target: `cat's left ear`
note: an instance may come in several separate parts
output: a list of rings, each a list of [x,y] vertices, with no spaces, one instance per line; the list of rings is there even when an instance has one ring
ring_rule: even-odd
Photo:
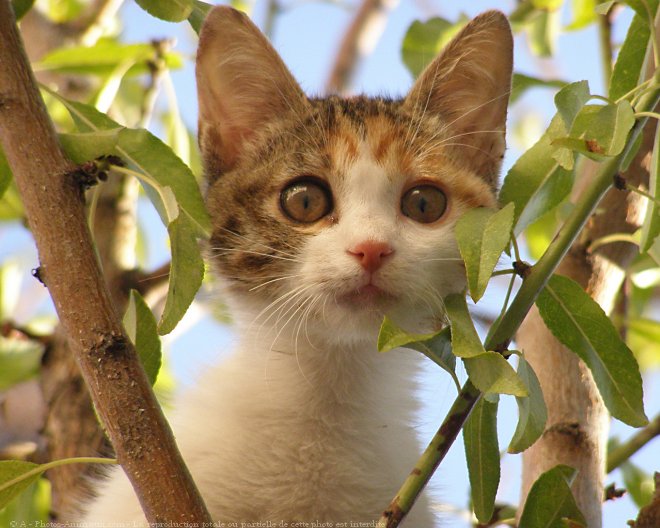
[[[447,129],[447,145],[455,154],[455,158],[466,165],[495,187],[505,147],[505,128],[513,64],[513,41],[510,26],[505,16],[499,11],[487,11],[469,22],[422,73],[405,99],[404,106],[415,115],[437,115]]]
[[[300,87],[268,40],[250,20],[248,16],[228,6],[217,6],[209,12],[201,29],[196,64],[196,73],[199,108],[199,141],[208,176],[212,179],[234,167],[256,135],[270,123],[291,112],[303,114],[309,104]]]

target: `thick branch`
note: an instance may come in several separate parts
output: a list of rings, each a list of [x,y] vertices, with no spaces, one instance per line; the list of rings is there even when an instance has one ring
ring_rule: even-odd
[[[347,90],[360,60],[372,51],[383,32],[387,19],[388,13],[398,4],[398,0],[364,0],[358,10],[342,41],[326,84],[326,92],[341,94]]]
[[[145,374],[116,314],[101,274],[87,225],[82,194],[75,180],[68,176],[74,167],[60,150],[54,130],[38,91],[16,28],[9,0],[0,1],[0,33],[4,37],[0,50],[0,140],[22,196],[32,232],[38,247],[44,279],[49,288],[58,314],[96,406],[121,463],[133,485],[150,522],[182,521],[210,522],[210,517],[178,452],[168,425],[154,397]]]

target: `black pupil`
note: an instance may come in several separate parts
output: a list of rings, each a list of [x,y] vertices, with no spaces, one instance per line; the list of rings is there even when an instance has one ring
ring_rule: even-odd
[[[284,212],[291,218],[299,222],[308,223],[315,222],[329,213],[332,207],[331,196],[326,188],[321,184],[311,181],[299,181],[292,184],[283,191],[280,197],[281,206]]]
[[[432,185],[419,185],[408,190],[402,198],[401,207],[403,214],[418,222],[425,223],[430,223],[435,221],[443,215],[446,209],[446,197],[442,190]]]

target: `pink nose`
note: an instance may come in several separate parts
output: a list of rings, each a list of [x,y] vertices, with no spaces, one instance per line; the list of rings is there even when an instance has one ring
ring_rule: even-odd
[[[371,240],[367,240],[357,244],[352,248],[347,250],[347,252],[357,258],[363,268],[371,274],[381,267],[383,258],[393,253],[394,251],[388,243],[384,242],[379,242]]]

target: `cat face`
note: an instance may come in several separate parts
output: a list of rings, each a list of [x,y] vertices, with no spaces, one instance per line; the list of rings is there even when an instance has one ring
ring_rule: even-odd
[[[405,99],[398,101],[360,97],[350,98],[307,99],[270,45],[246,17],[228,8],[215,8],[210,14],[200,37],[197,72],[200,101],[200,141],[210,183],[207,200],[214,227],[209,253],[230,294],[262,321],[314,332],[351,341],[374,340],[384,314],[411,331],[436,329],[442,317],[442,297],[465,288],[464,270],[453,234],[454,222],[469,208],[495,205],[495,181],[503,151],[504,123],[511,68],[511,36],[502,15],[491,13],[474,20],[422,75]],[[492,51],[484,56],[481,46]],[[490,71],[496,65],[504,71]]]

